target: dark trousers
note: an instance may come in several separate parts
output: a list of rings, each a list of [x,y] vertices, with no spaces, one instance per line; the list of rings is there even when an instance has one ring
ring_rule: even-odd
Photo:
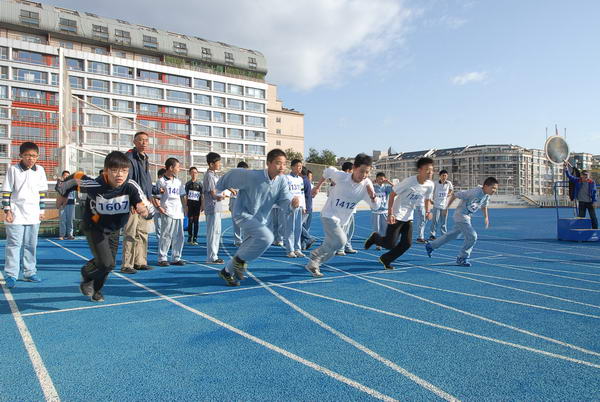
[[[312,215],[313,215],[312,211],[310,211],[304,216],[301,235],[301,244],[303,249],[305,247],[307,242],[313,239],[313,238],[309,233],[312,221]]]
[[[586,211],[589,211],[590,218],[592,223],[592,228],[594,229],[598,229],[598,222],[594,206],[592,202],[588,202],[578,201],[579,211],[579,212],[578,216],[582,218],[586,217]]]
[[[187,208],[188,206],[188,225],[187,229],[188,233],[188,240],[197,240],[199,228],[200,207],[200,203],[194,204],[188,203]]]
[[[120,231],[109,232],[105,232],[95,229],[88,229],[85,232],[89,247],[92,252],[94,258],[88,261],[81,269],[81,273],[85,281],[93,280],[93,287],[95,291],[101,290],[109,274],[115,266],[116,262],[115,258],[118,250]]]
[[[396,223],[387,226],[385,238],[377,233],[373,233],[375,244],[384,248],[390,250],[382,255],[381,258],[384,262],[390,263],[398,258],[406,252],[412,246],[412,221],[396,221]]]

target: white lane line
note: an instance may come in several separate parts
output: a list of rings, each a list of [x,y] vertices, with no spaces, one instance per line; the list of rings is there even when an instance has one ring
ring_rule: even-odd
[[[600,319],[600,316],[567,310],[559,309],[512,300],[479,295],[435,287],[386,278],[377,277],[370,274],[360,275],[366,277],[378,280],[400,284],[443,292],[461,295],[463,296],[490,300],[503,303],[512,304],[539,309],[558,312],[580,316],[597,319]]]
[[[301,357],[286,350],[221,321],[216,318],[196,309],[186,305],[171,297],[165,295],[136,281],[117,272],[113,272],[113,274],[124,279],[132,284],[145,290],[177,306],[203,318],[213,323],[239,335],[266,348],[282,355],[290,359],[306,366],[314,370],[361,391],[375,398],[386,401],[396,401],[396,399],[382,393],[355,381],[340,374]],[[86,261],[89,259],[57,243],[51,242],[59,247],[77,256]]]
[[[332,327],[284,297],[274,290],[251,272],[247,271],[249,276],[260,285],[279,300],[290,307],[301,315],[343,341],[347,343],[405,377],[414,382],[421,387],[433,393],[439,397],[447,401],[458,401],[458,398],[442,390],[433,384],[412,373],[360,343]],[[233,258],[228,249],[224,245],[223,248],[230,258]]]
[[[274,285],[276,286],[296,292],[324,299],[378,313],[416,323],[435,328],[471,337],[478,339],[532,352],[549,357],[555,358],[599,369],[600,369],[600,364],[590,362],[530,347],[490,337],[469,332],[439,324],[387,311],[364,305],[355,303],[345,300],[331,297],[320,294],[282,285]]]
[[[600,353],[571,344],[563,341],[546,336],[505,323],[496,320],[463,310],[416,295],[376,281],[359,275],[355,275],[357,278],[402,294],[409,297],[452,311],[486,322],[521,333],[553,343],[584,353],[600,357]],[[322,264],[339,272],[348,273],[343,270],[326,264]]]
[[[2,280],[2,289],[23,342],[45,397],[46,401],[59,402],[60,398],[44,363],[39,353],[27,326],[24,321],[12,294],[5,284],[2,272],[0,272],[0,280]]]

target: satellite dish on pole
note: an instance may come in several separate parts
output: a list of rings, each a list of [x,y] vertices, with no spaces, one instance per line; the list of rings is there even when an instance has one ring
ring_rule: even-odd
[[[557,164],[568,163],[568,159],[570,154],[570,150],[568,145],[564,138],[560,136],[550,136],[546,141],[544,149],[545,149],[546,158],[552,163]]]

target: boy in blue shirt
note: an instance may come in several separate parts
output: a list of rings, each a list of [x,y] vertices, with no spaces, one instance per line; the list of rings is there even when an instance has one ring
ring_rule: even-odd
[[[481,209],[484,216],[485,227],[489,227],[488,204],[491,196],[497,192],[498,188],[498,181],[493,177],[487,177],[482,186],[469,190],[453,193],[446,207],[447,209],[457,197],[461,201],[455,211],[454,218],[454,226],[452,230],[441,237],[425,245],[427,253],[430,257],[434,250],[440,247],[446,243],[457,238],[461,232],[464,237],[464,243],[456,261],[456,265],[467,267],[471,266],[469,259],[471,253],[477,239],[477,234],[472,226],[471,217],[475,212]]]
[[[246,237],[233,257],[219,273],[220,277],[226,281],[228,286],[239,286],[241,280],[245,279],[244,273],[247,268],[247,263],[260,257],[273,241],[274,237],[267,225],[268,218],[272,208],[276,203],[283,211],[288,212],[300,206],[300,199],[292,196],[283,173],[285,169],[287,159],[285,152],[279,149],[273,149],[267,155],[267,169],[263,170],[233,169],[222,177],[216,185],[216,191],[221,192],[232,187],[238,190],[232,218],[241,228]]]
[[[373,185],[376,199],[379,199],[379,208],[373,209],[372,212],[372,231],[377,233],[383,237],[386,233],[388,216],[388,200],[392,190],[392,184],[386,177],[384,172],[377,172],[375,182]],[[381,245],[376,247],[378,251],[382,249]]]

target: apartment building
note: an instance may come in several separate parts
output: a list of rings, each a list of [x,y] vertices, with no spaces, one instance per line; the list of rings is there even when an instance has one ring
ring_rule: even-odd
[[[295,110],[284,107],[282,101],[278,98],[276,86],[269,84],[267,92],[267,107],[268,131],[267,136],[268,146],[268,150],[279,148],[284,150],[291,149],[304,154],[304,114]]]
[[[111,150],[130,148],[134,133],[140,129],[151,131],[151,161],[160,165],[168,156],[177,156],[187,165],[206,167],[205,156],[208,151],[221,153],[226,169],[245,159],[252,167],[264,167],[267,149],[267,106],[266,59],[260,52],[202,38],[131,23],[125,20],[104,18],[92,13],[76,11],[24,0],[0,0],[0,177],[8,165],[18,160],[18,146],[25,141],[36,141],[41,147],[40,162],[51,176],[63,169],[58,152],[62,147],[58,114],[61,88],[66,88],[64,80],[68,79],[72,93],[80,100],[73,102],[73,129],[68,140],[79,150],[77,156],[71,159],[81,167],[89,166],[90,159],[97,159]],[[61,75],[63,65],[68,72]]]

